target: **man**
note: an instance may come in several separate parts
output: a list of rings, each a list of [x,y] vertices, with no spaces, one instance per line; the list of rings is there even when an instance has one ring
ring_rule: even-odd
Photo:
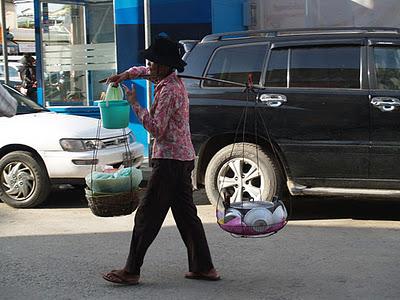
[[[35,60],[30,53],[25,53],[20,62],[22,65],[19,70],[20,74],[20,77],[22,81],[21,87],[26,91],[25,94],[32,100],[36,102],[37,102],[37,88],[36,71]]]
[[[122,73],[110,77],[108,81],[117,84],[124,80],[148,76],[156,84],[154,92],[154,102],[149,112],[140,106],[136,99],[135,91],[125,87],[128,100],[131,104],[138,118],[155,139],[152,151],[152,173],[145,196],[137,209],[129,256],[123,269],[115,270],[103,275],[104,279],[114,283],[135,285],[139,283],[140,271],[146,251],[153,241],[158,233],[169,209],[171,209],[179,231],[188,251],[189,271],[184,276],[189,279],[220,280],[219,276],[213,265],[202,223],[198,217],[196,208],[193,202],[192,194],[191,173],[194,167],[195,152],[191,140],[189,124],[189,102],[187,93],[182,80],[175,74],[175,69],[182,73],[186,64],[181,58],[181,46],[165,36],[159,36],[151,46],[144,51],[144,58],[150,61],[149,67],[133,67]]]

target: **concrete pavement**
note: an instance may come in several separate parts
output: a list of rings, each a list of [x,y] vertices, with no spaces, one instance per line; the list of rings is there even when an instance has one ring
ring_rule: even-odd
[[[400,263],[398,257],[400,253],[400,222],[396,220],[355,220],[351,218],[354,212],[348,209],[331,210],[338,207],[337,202],[320,202],[319,206],[326,206],[328,211],[316,209],[318,215],[326,218],[321,220],[305,215],[300,215],[277,235],[263,239],[237,239],[220,230],[215,223],[214,208],[210,205],[198,205],[199,215],[203,221],[216,267],[220,270],[223,279],[219,282],[205,282],[185,280],[182,275],[187,269],[186,251],[172,218],[168,216],[159,235],[149,250],[142,271],[142,284],[134,287],[116,286],[103,281],[99,273],[123,266],[129,247],[132,224],[132,216],[113,218],[99,218],[94,216],[74,191],[63,191],[52,195],[52,201],[38,209],[16,210],[0,203],[0,299],[251,299],[399,299]],[[205,193],[195,192],[196,203],[204,202]],[[387,213],[398,207],[397,203],[386,203]],[[307,204],[299,205],[297,211],[307,210]],[[372,217],[367,210],[367,218]]]

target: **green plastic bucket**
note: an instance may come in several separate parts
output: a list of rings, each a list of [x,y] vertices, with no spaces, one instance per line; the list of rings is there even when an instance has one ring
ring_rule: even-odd
[[[126,128],[129,124],[129,120],[130,106],[127,100],[107,100],[105,101],[99,101],[97,102],[100,108],[100,110],[103,127],[109,129],[117,129]]]

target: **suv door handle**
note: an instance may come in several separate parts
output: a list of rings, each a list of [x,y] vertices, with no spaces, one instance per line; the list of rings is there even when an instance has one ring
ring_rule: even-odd
[[[385,112],[393,111],[395,108],[400,106],[400,100],[396,98],[388,97],[373,97],[370,103],[382,111]]]
[[[265,104],[269,107],[274,107],[272,108],[278,107],[287,102],[287,99],[285,95],[279,94],[261,94],[258,98],[259,101]]]

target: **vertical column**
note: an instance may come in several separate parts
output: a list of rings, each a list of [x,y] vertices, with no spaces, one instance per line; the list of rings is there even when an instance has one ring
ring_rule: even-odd
[[[1,14],[1,27],[2,47],[2,51],[4,67],[4,79],[5,84],[9,84],[9,80],[8,61],[8,51],[6,33],[6,25],[7,27],[6,20],[5,1],[1,0],[1,10],[0,8]]]
[[[140,55],[140,51],[144,49],[144,22],[143,13],[144,9],[143,4],[143,0],[114,0],[115,19],[116,48],[117,66],[117,71],[121,72],[132,66],[143,65],[144,62]],[[138,141],[145,146],[145,155],[149,152],[148,144],[148,134],[136,117],[133,111],[131,111],[129,126],[136,136]],[[136,80],[135,83],[138,100],[142,107],[147,107],[146,86],[146,80]]]
[[[42,46],[41,23],[41,0],[34,0],[34,14],[35,38],[36,60],[36,66],[37,90],[37,100],[39,104],[44,105],[43,83],[43,69]],[[45,3],[47,9],[47,2],[46,4]]]

